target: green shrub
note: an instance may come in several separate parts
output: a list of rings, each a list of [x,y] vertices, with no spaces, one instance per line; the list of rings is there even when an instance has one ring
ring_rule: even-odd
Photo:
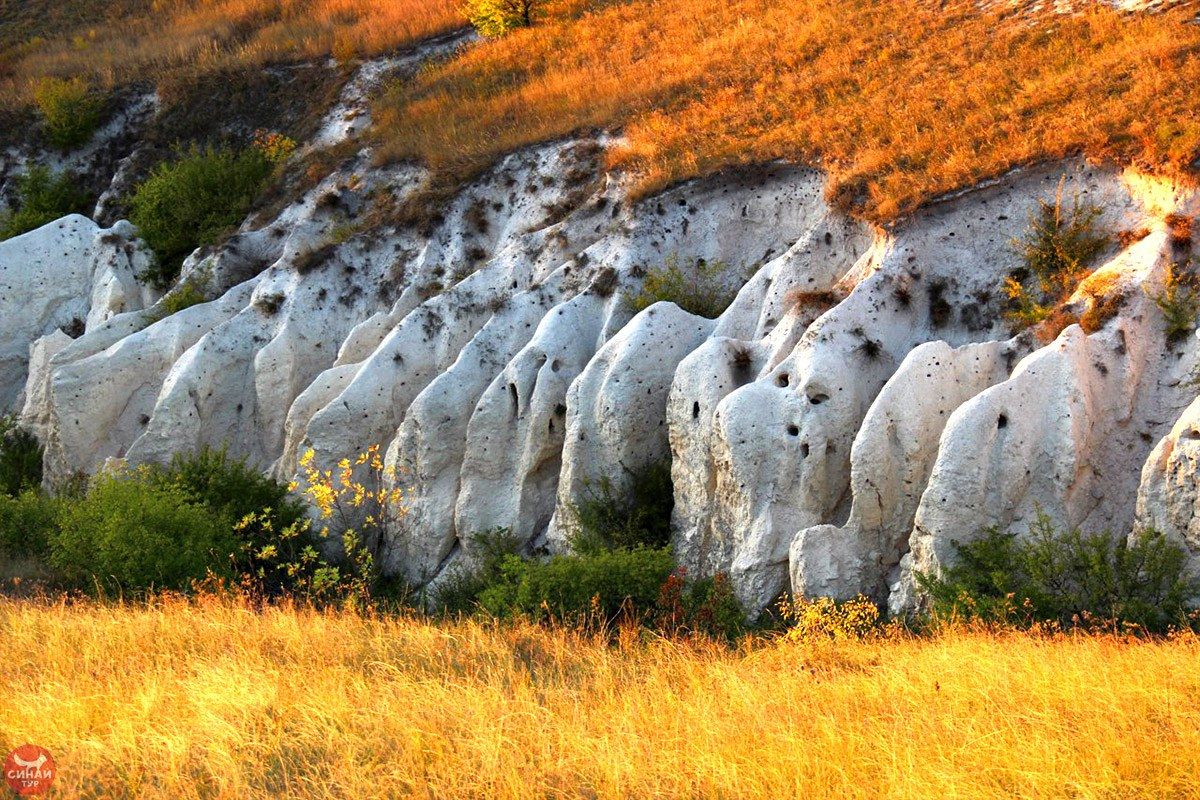
[[[519,614],[537,620],[556,619],[592,623],[613,622],[626,613],[644,619],[653,613],[662,587],[675,567],[669,549],[640,549],[603,551],[584,555],[554,557],[547,562],[527,561],[509,555],[500,566],[501,580],[481,593],[480,606],[495,617],[507,617]]]
[[[58,530],[50,540],[50,563],[67,582],[86,587],[94,582],[123,590],[159,589],[185,589],[211,572],[222,577],[232,575],[230,557],[239,548],[228,520],[212,512],[181,487],[166,482],[149,470],[98,476],[84,496],[64,507]]]
[[[674,303],[684,310],[696,315],[711,319],[719,317],[735,299],[737,292],[727,288],[724,282],[725,264],[719,261],[707,262],[702,259],[687,267],[680,266],[678,257],[671,255],[662,269],[652,269],[646,274],[641,291],[636,295],[630,296],[627,302],[630,310],[635,314],[658,302],[666,301]]]
[[[480,34],[486,37],[501,36],[519,28],[533,26],[547,0],[465,0],[464,10],[468,19]]]
[[[1185,340],[1196,328],[1198,315],[1200,315],[1200,294],[1197,290],[1197,280],[1195,274],[1188,269],[1188,265],[1181,266],[1171,263],[1168,267],[1164,277],[1162,292],[1149,295],[1164,317],[1168,342],[1173,344]]]
[[[73,213],[86,213],[89,209],[91,199],[87,193],[77,187],[74,176],[66,172],[55,175],[45,166],[33,166],[23,175],[16,178],[15,210],[0,215],[0,240],[11,238],[35,229]]]
[[[39,487],[42,481],[43,448],[33,434],[18,426],[14,417],[0,417],[0,493],[10,496],[15,496],[28,489]]]
[[[205,448],[193,454],[177,455],[167,467],[147,468],[143,471],[149,484],[180,494],[221,521],[234,535],[237,546],[221,555],[222,564],[229,564],[236,576],[252,583],[254,589],[270,596],[289,593],[302,577],[310,577],[313,570],[325,565],[323,558],[308,562],[306,549],[315,546],[315,540],[301,524],[307,514],[304,505],[289,492],[288,486],[264,475],[241,460],[230,457],[225,449]]]
[[[1074,195],[1068,208],[1064,201],[1061,183],[1053,202],[1040,199],[1038,211],[1032,215],[1024,236],[1013,243],[1023,267],[1007,277],[1002,288],[1009,302],[1006,316],[1015,329],[1022,329],[1041,322],[1051,316],[1053,308],[1071,295],[1093,261],[1102,254],[1111,238],[1098,229],[1097,223],[1103,212],[1099,206]]]
[[[179,284],[162,298],[161,304],[150,317],[150,325],[191,307],[207,301],[207,281],[193,278],[189,278]]]
[[[570,544],[576,552],[594,552],[601,549],[633,548],[640,546],[659,548],[668,544],[674,500],[670,460],[650,464],[631,472],[630,491],[625,493],[616,490],[607,476],[588,488],[586,498],[569,508]]]
[[[157,263],[144,277],[159,288],[166,288],[178,277],[183,259],[197,247],[212,243],[227,230],[244,218],[275,166],[261,149],[252,147],[239,151],[223,148],[193,148],[180,152],[176,161],[159,164],[145,181],[138,185],[132,197],[130,218],[156,255]]]
[[[57,530],[58,521],[67,501],[63,498],[52,497],[37,490],[27,490],[15,496],[0,495],[0,556],[11,558],[22,557],[43,560],[49,555],[50,542]]]
[[[522,541],[507,528],[498,528],[490,531],[477,533],[471,536],[471,552],[475,565],[473,569],[459,573],[443,581],[434,593],[431,606],[435,612],[454,615],[475,612],[479,607],[479,598],[488,588],[503,581],[504,575],[502,568],[507,558],[518,553]]]
[[[1185,575],[1185,553],[1156,531],[1145,531],[1133,537],[1133,541],[1104,534],[1085,535],[1077,529],[1059,533],[1048,516],[1040,511],[1026,539],[991,528],[977,541],[955,545],[958,560],[938,577],[917,575],[918,583],[929,595],[935,617],[963,617],[1012,623],[1055,622],[1067,627],[1093,621],[1133,624],[1152,631],[1162,631],[1182,621],[1187,613],[1186,603],[1197,591]]]
[[[33,88],[33,98],[43,120],[47,138],[52,144],[65,149],[81,146],[90,140],[100,122],[104,101],[90,86],[86,80],[80,77],[68,79],[48,77],[40,80]]]

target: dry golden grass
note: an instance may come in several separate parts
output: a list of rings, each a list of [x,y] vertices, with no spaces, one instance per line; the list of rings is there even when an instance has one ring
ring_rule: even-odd
[[[822,165],[832,173],[831,195],[840,205],[879,221],[890,220],[934,196],[969,185],[1023,163],[1080,152],[1178,171],[1188,168],[1200,149],[1200,26],[1189,23],[1196,9],[1182,7],[1158,15],[1123,15],[1102,7],[1078,15],[1029,19],[975,9],[975,4],[899,0],[633,0],[619,3],[561,3],[550,23],[475,48],[408,85],[397,85],[380,104],[379,127],[387,158],[419,158],[448,171],[469,171],[514,148],[588,128],[623,126],[628,142],[614,154],[611,166],[635,170],[641,192],[731,165],[781,158]]]
[[[59,11],[60,25],[74,18],[78,23],[65,29],[44,30],[34,23],[12,24],[15,38],[0,36],[0,94],[11,100],[26,97],[31,83],[47,75],[88,75],[100,86],[113,87],[140,80],[155,81],[167,75],[177,79],[180,74],[314,58],[331,54],[343,59],[380,53],[464,24],[457,0],[143,0],[123,0],[118,13],[102,14],[97,11],[106,5],[98,0],[68,0],[64,5],[78,7],[74,16]]]
[[[1134,798],[1200,796],[1200,641],[1193,637],[1152,642],[1103,637],[950,632],[934,638],[839,643],[822,647],[760,641],[735,652],[710,643],[684,643],[628,636],[616,647],[561,630],[461,622],[439,626],[415,620],[272,609],[259,613],[227,602],[163,602],[147,607],[0,600],[0,750],[27,741],[48,747],[61,767],[56,797],[529,798],[533,797]]]

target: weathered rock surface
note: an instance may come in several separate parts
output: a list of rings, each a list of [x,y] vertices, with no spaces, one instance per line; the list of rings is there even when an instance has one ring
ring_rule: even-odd
[[[1192,450],[1197,342],[1168,345],[1153,293],[1175,251],[1164,217],[1197,212],[1193,196],[1176,186],[1073,161],[1026,170],[944,200],[881,232],[847,218],[825,205],[822,174],[781,164],[692,182],[636,203],[599,165],[605,137],[558,142],[511,154],[422,220],[391,221],[383,210],[419,199],[427,176],[416,166],[377,168],[365,149],[270,219],[251,218],[222,246],[198,250],[185,263],[184,278],[204,288],[210,301],[171,315],[135,280],[147,259],[128,223],[105,230],[74,216],[0,246],[0,407],[16,410],[45,443],[48,482],[94,471],[113,458],[155,462],[204,445],[220,445],[285,479],[308,449],[322,469],[379,444],[406,491],[409,508],[390,523],[377,552],[385,571],[428,586],[473,563],[476,534],[508,528],[529,553],[566,548],[571,509],[601,480],[623,489],[641,467],[670,458],[675,490],[673,546],[681,563],[697,574],[727,573],[747,607],[761,609],[786,589],[843,598],[863,593],[900,611],[919,602],[914,574],[937,571],[955,558],[952,544],[995,524],[1022,532],[1039,508],[1061,524],[1125,532],[1138,517],[1200,550]],[[1112,251],[1076,299],[1082,309],[1091,290],[1126,297],[1115,315],[1090,337],[1074,325],[1049,344],[1010,335],[1001,314],[1000,282],[1017,264],[1011,246],[1040,200],[1053,197],[1060,185],[1100,206],[1107,231],[1147,229],[1150,235]],[[672,259],[726,264],[721,277],[738,295],[719,320],[705,320],[663,302],[633,316],[628,301],[648,271]],[[354,139],[368,86],[409,63],[372,64],[348,88],[313,146]]]
[[[844,600],[861,594],[881,601],[888,596],[887,576],[898,566],[901,556],[907,549],[916,511],[937,455],[942,431],[956,408],[985,389],[1005,379],[1021,348],[1020,343],[995,341],[952,348],[941,340],[920,345],[911,351],[868,410],[851,450],[851,490],[854,502],[845,526],[821,525],[802,530],[792,543],[789,558],[792,590],[806,595],[835,597]]]
[[[94,328],[118,313],[143,308],[153,297],[135,278],[148,264],[148,256],[133,238],[133,228],[125,222],[105,231],[83,216],[73,215],[0,243],[0,409],[15,407],[27,380],[31,345],[42,336],[66,329],[80,333],[86,328]]]

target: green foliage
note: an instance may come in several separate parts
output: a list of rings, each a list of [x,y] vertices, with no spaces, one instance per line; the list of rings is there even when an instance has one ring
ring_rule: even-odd
[[[49,554],[51,539],[57,529],[57,523],[67,499],[51,497],[37,490],[27,490],[15,496],[0,495],[0,556],[8,558],[27,557],[43,561]]]
[[[663,460],[630,472],[630,492],[618,492],[609,478],[605,477],[588,489],[586,498],[570,508],[570,545],[578,552],[595,552],[602,549],[632,548],[642,546],[653,548],[663,547],[669,542],[671,515],[674,505],[670,460]]]
[[[974,618],[1012,623],[1053,622],[1067,627],[1097,621],[1136,625],[1151,631],[1163,631],[1186,618],[1187,602],[1197,589],[1185,575],[1185,553],[1156,531],[1141,532],[1130,541],[1105,534],[1086,535],[1075,529],[1059,533],[1048,516],[1040,512],[1026,539],[992,529],[979,539],[966,544],[955,543],[958,560],[938,577],[918,574],[918,583],[930,596],[934,616]]]
[[[0,214],[0,240],[8,239],[35,229],[73,213],[87,213],[91,198],[87,193],[77,187],[74,176],[67,172],[54,175],[46,166],[33,166],[23,175],[15,179],[16,188],[15,211]]]
[[[153,313],[150,318],[151,324],[171,316],[193,306],[203,303],[207,301],[207,280],[192,276],[180,283],[162,298],[161,304]]]
[[[1028,228],[1022,238],[1014,242],[1014,248],[1022,261],[1023,267],[1005,280],[1003,290],[1009,301],[1007,316],[1014,328],[1022,329],[1047,319],[1053,311],[1053,307],[1069,297],[1092,263],[1109,244],[1109,237],[1098,229],[1097,223],[1103,213],[1100,207],[1075,195],[1068,207],[1065,203],[1061,183],[1053,202],[1040,199],[1038,211],[1031,216]]]
[[[15,496],[26,490],[40,486],[42,479],[43,448],[33,434],[17,425],[16,421],[12,416],[0,417],[0,495]]]
[[[206,509],[236,535],[237,547],[220,555],[220,560],[230,564],[235,575],[257,593],[272,596],[295,591],[302,585],[309,588],[315,571],[327,565],[316,550],[314,537],[306,530],[304,505],[290,493],[286,485],[264,475],[241,460],[230,457],[225,449],[204,448],[193,454],[177,455],[167,467],[146,469],[147,480],[153,485],[182,493],[189,501]]]
[[[50,563],[67,582],[86,587],[93,582],[123,590],[159,589],[184,589],[209,575],[228,576],[232,572],[228,556],[239,548],[228,521],[197,502],[184,488],[166,483],[153,470],[138,470],[133,472],[96,477],[85,495],[64,508],[50,543]]]
[[[465,0],[464,11],[468,19],[480,34],[486,37],[494,37],[501,36],[523,27],[531,27],[537,20],[547,0]]]
[[[661,588],[675,567],[669,550],[639,548],[632,550],[614,550],[574,556],[557,556],[545,562],[523,560],[509,555],[500,566],[501,580],[484,591],[479,598],[481,607],[495,617],[507,617],[519,614],[538,620],[554,619],[598,623],[611,623],[625,614],[643,618],[655,608]]]
[[[728,267],[720,261],[708,262],[702,259],[689,266],[681,266],[677,256],[671,255],[663,268],[649,270],[644,279],[642,288],[639,293],[628,298],[627,303],[631,312],[637,313],[658,302],[672,302],[690,313],[710,319],[718,318],[729,306],[736,297],[736,291],[727,288],[723,279]]]
[[[478,610],[480,595],[490,587],[502,581],[504,577],[502,567],[507,557],[517,555],[521,544],[520,539],[507,528],[498,528],[489,531],[477,533],[470,537],[470,552],[473,565],[471,569],[462,571],[443,581],[438,587],[432,599],[432,607],[437,612],[451,615],[469,613]]]
[[[1162,292],[1149,295],[1164,317],[1168,342],[1175,343],[1182,341],[1196,329],[1198,315],[1200,315],[1200,294],[1197,290],[1197,279],[1193,272],[1172,263],[1165,273]]]
[[[223,148],[193,148],[179,153],[176,161],[160,163],[145,181],[136,188],[132,197],[130,218],[157,256],[157,263],[144,277],[160,288],[168,287],[178,276],[184,258],[198,246],[211,243],[245,216],[275,166],[261,149],[252,147],[239,151]]]
[[[64,149],[79,147],[89,141],[100,123],[104,102],[83,77],[76,77],[69,79],[48,77],[42,79],[34,86],[33,93],[34,102],[43,120],[47,139],[53,144]]]
[[[1032,216],[1025,237],[1015,244],[1026,269],[1036,278],[1042,291],[1049,294],[1071,290],[1090,264],[1102,253],[1109,243],[1109,237],[1098,230],[1096,224],[1103,212],[1098,205],[1074,196],[1069,209],[1065,206],[1061,185],[1053,203],[1041,199],[1038,212]]]

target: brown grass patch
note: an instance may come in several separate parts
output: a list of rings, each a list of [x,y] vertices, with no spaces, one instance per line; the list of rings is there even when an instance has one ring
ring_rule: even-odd
[[[1052,343],[1068,326],[1081,322],[1079,317],[1063,308],[1057,308],[1051,312],[1047,318],[1032,329],[1039,343],[1044,345]]]
[[[964,8],[940,11],[918,0],[812,0],[633,0],[610,4],[560,3],[549,23],[478,46],[390,91],[376,110],[385,158],[418,158],[443,171],[471,171],[516,148],[592,128],[623,127],[628,144],[611,153],[609,166],[634,170],[642,194],[732,165],[783,158],[822,166],[831,173],[830,197],[871,220],[889,221],[933,197],[1033,161],[1080,153],[1181,172],[1192,167],[1200,142],[1200,27],[1190,23],[1192,12],[1178,9],[1154,15],[1124,15],[1105,8],[1038,21]]]
[[[1191,248],[1193,239],[1193,218],[1188,216],[1173,213],[1164,218],[1170,232],[1171,245],[1176,249],[1187,250]]]
[[[1118,244],[1122,249],[1127,248],[1149,236],[1151,232],[1149,228],[1142,227],[1137,229],[1129,229],[1118,231],[1116,235],[1116,240]]]

